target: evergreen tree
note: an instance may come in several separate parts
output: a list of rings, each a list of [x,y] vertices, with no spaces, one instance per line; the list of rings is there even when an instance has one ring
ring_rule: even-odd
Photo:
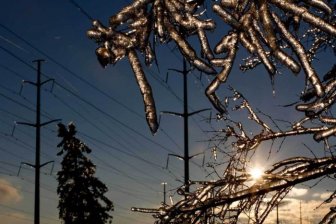
[[[67,128],[61,122],[58,126],[58,137],[62,137],[62,141],[57,145],[62,149],[57,155],[65,154],[61,163],[62,169],[57,174],[58,185],[57,192],[60,198],[58,207],[59,209],[59,216],[64,222],[64,224],[99,224],[112,223],[112,217],[109,212],[113,210],[113,203],[106,197],[104,195],[108,190],[107,186],[94,176],[96,167],[83,153],[90,153],[91,151],[85,144],[75,137],[76,129],[74,124],[70,123]]]

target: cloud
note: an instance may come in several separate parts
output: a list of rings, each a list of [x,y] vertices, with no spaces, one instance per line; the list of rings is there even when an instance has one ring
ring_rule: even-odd
[[[320,198],[324,200],[328,199],[331,195],[330,191],[329,193],[327,192],[320,194]]]
[[[318,198],[324,200],[328,199],[331,195],[333,193],[329,192],[326,192],[322,193],[314,193],[312,196],[316,198]]]
[[[297,188],[295,187],[289,192],[288,197],[300,197],[306,195],[308,191],[308,189],[302,188]]]
[[[323,200],[312,200],[306,201],[293,198],[287,198],[283,200],[288,200],[292,202],[287,205],[279,207],[279,217],[280,223],[293,224],[300,223],[300,200],[301,202],[301,212],[302,224],[319,223],[326,214],[330,211],[330,207],[335,206],[335,203],[325,204],[320,206]],[[276,210],[274,209],[269,215],[264,224],[274,224],[276,221]]]
[[[9,182],[3,179],[0,179],[0,203],[16,203],[22,200],[22,196],[18,189]]]
[[[1,214],[1,223],[19,224],[27,224],[27,220],[30,223],[34,221],[30,218],[29,218],[24,214],[16,212],[11,212],[13,213],[5,213]]]
[[[330,207],[336,207],[336,200],[330,203],[323,203],[325,199],[329,197],[330,193],[324,192],[326,193],[316,193],[312,195],[314,199],[310,200],[305,199],[306,197],[299,198],[289,197],[284,198],[280,204],[278,211],[279,219],[280,223],[293,224],[300,223],[300,215],[302,220],[302,224],[319,223],[323,218],[330,210]],[[269,214],[264,223],[265,224],[272,224],[276,223],[276,216],[277,218],[276,208],[274,208]],[[304,196],[308,196],[308,189],[299,188],[295,188],[291,195],[297,197]],[[242,216],[239,223],[248,223],[248,218],[243,216]],[[265,198],[265,202],[270,200],[269,198]],[[257,214],[261,215],[263,209]],[[251,212],[252,217],[253,216],[253,212]],[[311,198],[310,196],[306,198]]]
[[[319,198],[321,194],[322,193],[314,193],[312,196],[312,197]]]

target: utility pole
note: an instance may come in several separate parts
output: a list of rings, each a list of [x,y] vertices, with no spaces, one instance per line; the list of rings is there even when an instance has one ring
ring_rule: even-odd
[[[210,109],[204,109],[196,111],[189,113],[188,110],[188,82],[187,75],[191,71],[187,69],[187,63],[185,58],[183,58],[183,70],[172,69],[168,69],[174,71],[183,75],[183,96],[184,100],[183,107],[183,113],[179,113],[167,111],[163,111],[162,113],[165,113],[175,115],[183,118],[184,120],[184,155],[183,157],[178,155],[172,154],[167,155],[170,156],[174,156],[179,158],[183,160],[184,162],[184,178],[185,192],[189,193],[189,179],[190,181],[189,172],[189,160],[195,156],[189,156],[189,142],[188,119],[189,117],[204,111],[208,110]]]
[[[301,207],[302,209],[301,204],[301,199],[300,201],[300,224],[302,224],[302,214]]]
[[[166,187],[167,183],[165,182],[162,183],[163,187],[163,205],[166,206]]]
[[[30,126],[35,127],[36,131],[36,147],[35,164],[23,163],[32,167],[35,169],[35,189],[34,212],[34,224],[40,224],[40,169],[44,166],[54,161],[51,161],[41,164],[40,159],[40,152],[41,154],[40,146],[40,131],[41,127],[51,123],[53,122],[60,121],[60,119],[52,120],[47,122],[41,123],[40,115],[41,105],[41,86],[50,81],[53,81],[53,79],[49,79],[45,81],[41,82],[41,63],[45,60],[39,59],[32,62],[37,62],[37,82],[25,81],[22,82],[27,83],[34,85],[35,86],[37,90],[36,107],[36,123],[17,122],[17,124],[27,125]]]
[[[278,207],[279,207],[277,203],[276,210],[276,218],[277,222],[275,223],[279,224],[279,212]]]

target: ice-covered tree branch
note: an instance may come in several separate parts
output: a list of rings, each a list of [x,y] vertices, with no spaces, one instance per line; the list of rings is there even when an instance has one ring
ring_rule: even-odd
[[[296,2],[277,0],[223,0],[212,5],[213,16],[219,16],[231,29],[213,48],[208,40],[207,31],[219,30],[223,24],[215,24],[214,19],[205,17],[202,7],[207,1],[187,0],[137,0],[111,17],[109,21],[109,26],[105,27],[98,21],[93,21],[93,28],[88,31],[88,36],[96,41],[100,47],[95,51],[102,66],[116,63],[124,57],[128,57],[137,80],[144,100],[146,116],[151,131],[155,133],[158,127],[154,100],[150,86],[147,82],[136,50],[144,55],[146,65],[150,65],[155,58],[154,46],[156,42],[165,43],[171,41],[175,42],[183,56],[196,68],[208,74],[217,74],[205,92],[213,106],[221,113],[225,113],[220,99],[215,93],[219,86],[228,79],[239,45],[246,49],[252,56],[242,67],[243,70],[250,69],[259,64],[263,64],[273,81],[278,69],[278,64],[283,65],[294,73],[300,73],[301,67],[306,75],[305,82],[310,83],[316,96],[323,97],[325,92],[319,76],[311,63],[317,50],[324,46],[327,41],[334,49],[334,41],[336,34],[334,13],[332,5],[321,0],[311,1],[301,0]],[[302,45],[303,40],[291,32],[299,29],[310,34],[305,35],[311,37],[312,47],[307,49]],[[196,52],[197,47],[188,42],[189,36],[198,36],[201,52]],[[150,36],[154,36],[155,43],[150,42]],[[216,72],[216,67],[222,68],[220,72]]]
[[[331,67],[329,72],[323,76],[313,65],[320,51],[330,49],[336,52],[336,20],[335,3],[328,0],[298,0],[294,1],[276,0],[226,0],[216,1],[194,0],[134,0],[132,4],[125,7],[110,18],[108,27],[97,21],[93,21],[93,28],[88,31],[87,35],[98,43],[96,54],[101,65],[115,64],[124,57],[128,58],[143,97],[147,122],[153,134],[157,131],[158,125],[153,94],[143,70],[141,54],[145,65],[149,66],[156,59],[155,45],[174,42],[183,56],[193,67],[207,74],[217,74],[205,90],[205,94],[224,122],[224,127],[216,132],[216,138],[213,142],[218,141],[218,147],[222,144],[230,144],[230,152],[226,152],[226,165],[221,175],[215,169],[216,164],[211,166],[219,178],[212,182],[198,182],[194,191],[188,194],[181,188],[178,192],[186,197],[173,205],[165,205],[157,209],[144,209],[134,208],[134,211],[153,213],[157,223],[208,223],[209,217],[223,221],[229,219],[231,223],[236,223],[240,217],[247,216],[256,223],[262,223],[275,206],[286,196],[291,188],[297,184],[322,177],[329,177],[336,173],[335,160],[335,146],[331,145],[336,132],[336,119],[332,110],[336,99],[336,66]],[[277,74],[283,69],[295,74],[303,73],[305,88],[296,91],[302,95],[297,102],[287,105],[301,114],[300,120],[286,121],[287,127],[280,127],[274,118],[257,111],[241,93],[232,88],[233,97],[219,97],[216,92],[229,78],[239,50],[243,50],[249,54],[240,66],[241,71],[253,69],[259,65],[263,65],[273,84]],[[248,170],[249,159],[262,143],[302,135],[311,136],[326,149],[325,157],[321,158],[296,157],[280,161],[263,174],[262,178],[254,184]],[[254,134],[248,131],[244,122],[232,120],[227,114],[232,112],[229,107],[231,98],[235,100],[234,113],[245,110],[249,119],[257,128]],[[330,212],[322,219],[321,223],[333,223],[336,218],[335,207],[331,207]],[[215,44],[209,41],[209,31],[222,32],[219,40]],[[211,4],[211,12],[205,13],[205,4]],[[191,42],[189,38],[194,36],[198,39],[198,43]],[[220,20],[215,24],[215,17]]]

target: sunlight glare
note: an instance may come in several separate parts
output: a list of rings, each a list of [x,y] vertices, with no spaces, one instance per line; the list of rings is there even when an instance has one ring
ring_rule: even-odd
[[[257,180],[261,178],[263,175],[263,169],[259,167],[255,167],[250,170],[250,174],[253,180]]]

